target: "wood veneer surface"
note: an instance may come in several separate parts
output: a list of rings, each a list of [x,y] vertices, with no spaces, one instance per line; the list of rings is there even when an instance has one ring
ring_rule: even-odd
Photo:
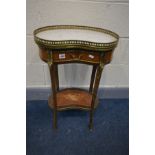
[[[57,107],[58,109],[65,108],[65,107],[68,108],[75,108],[75,109],[79,107],[88,109],[91,107],[92,95],[88,92],[83,90],[79,90],[69,89],[68,90],[64,90],[59,92],[56,94],[57,102]],[[50,96],[49,99],[49,103],[48,103],[51,108],[53,108],[53,103],[52,96]]]

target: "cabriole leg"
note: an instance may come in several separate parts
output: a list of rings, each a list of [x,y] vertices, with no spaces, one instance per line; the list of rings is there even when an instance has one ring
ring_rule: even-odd
[[[97,66],[97,69],[95,78],[93,84],[94,82],[94,87],[92,93],[92,100],[90,112],[89,129],[91,130],[93,127],[93,120],[94,110],[94,106],[96,98],[97,92],[99,85],[100,80],[103,68],[103,64],[99,64],[101,65]]]
[[[52,93],[53,99],[53,128],[56,129],[57,129],[57,107],[56,92],[56,85],[57,87],[56,80],[56,69],[55,64],[50,64],[52,65],[49,65],[51,80]]]
[[[59,82],[58,69],[58,64],[55,64],[55,70],[56,82],[56,90],[58,93],[59,89]]]
[[[97,65],[93,65],[92,73],[91,78],[89,92],[91,93],[93,91],[94,81],[96,71],[97,67]]]

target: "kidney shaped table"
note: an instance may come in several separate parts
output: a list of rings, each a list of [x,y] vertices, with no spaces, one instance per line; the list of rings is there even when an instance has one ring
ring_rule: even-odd
[[[57,111],[65,110],[70,109],[75,109],[90,110],[89,130],[93,128],[93,116],[94,110],[98,104],[97,93],[102,72],[104,65],[105,65],[111,62],[113,52],[118,43],[119,37],[116,33],[105,29],[98,28],[85,26],[69,25],[55,25],[53,26],[48,26],[37,29],[34,32],[34,39],[39,47],[39,51],[40,57],[44,62],[48,63],[51,78],[51,82],[52,92],[48,100],[48,104],[51,109],[53,109],[53,127],[57,129]],[[93,65],[92,73],[90,82],[90,86],[88,91],[82,89],[76,88],[70,88],[59,90],[58,64],[65,64],[67,63],[81,63],[89,65]]]

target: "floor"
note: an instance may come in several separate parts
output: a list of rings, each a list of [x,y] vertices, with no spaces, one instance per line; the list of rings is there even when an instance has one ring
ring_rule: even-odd
[[[77,110],[64,111],[58,113],[58,130],[56,131],[52,129],[52,111],[48,107],[46,100],[39,100],[27,101],[27,114],[26,118],[27,118],[26,124],[27,128],[26,134],[27,140],[26,145],[27,151],[27,155],[128,155],[129,153],[129,99],[105,99],[101,100],[95,112],[94,119],[94,131],[88,131],[89,112]]]

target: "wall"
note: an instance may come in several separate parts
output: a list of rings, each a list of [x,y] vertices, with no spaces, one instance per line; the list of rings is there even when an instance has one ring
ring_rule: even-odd
[[[40,60],[38,52],[38,48],[33,39],[33,30],[39,27],[50,25],[65,24],[73,24],[93,26],[109,29],[119,34],[120,38],[119,44],[114,53],[112,62],[104,68],[100,84],[100,87],[108,87],[117,88],[128,87],[128,66],[129,60],[128,56],[129,50],[129,42],[128,27],[129,15],[128,6],[129,8],[128,0],[27,0],[27,32],[26,36],[27,40],[27,50],[26,56],[27,68],[27,87],[50,87],[50,81],[48,68],[46,64]],[[91,72],[91,66],[88,66],[80,64],[70,64],[66,65],[59,65],[59,71],[60,85],[64,87],[77,86],[88,86],[90,78]]]

